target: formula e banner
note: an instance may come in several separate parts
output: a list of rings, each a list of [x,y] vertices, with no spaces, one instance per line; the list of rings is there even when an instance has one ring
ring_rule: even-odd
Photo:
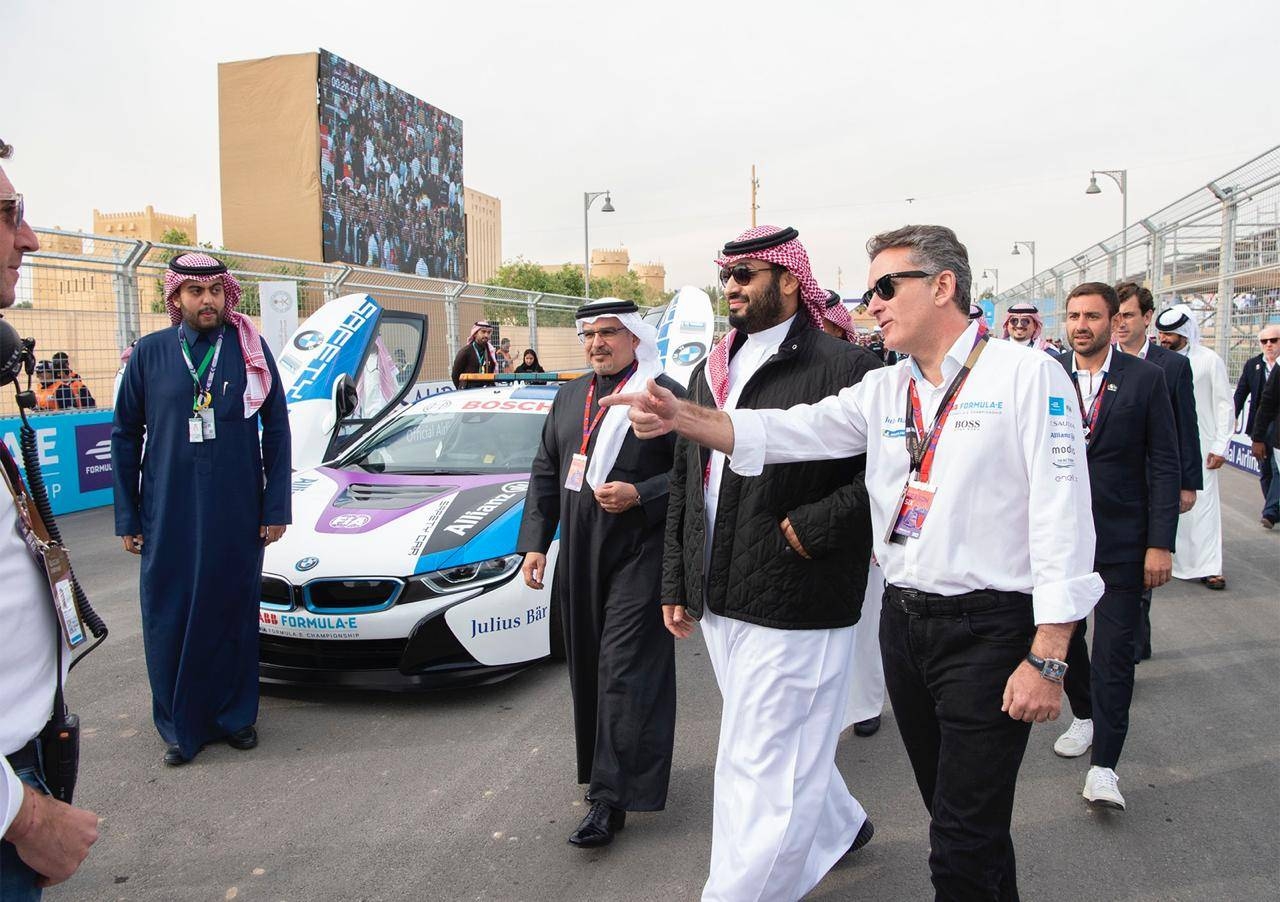
[[[113,480],[110,443],[113,413],[109,408],[89,411],[64,412],[32,415],[28,418],[34,430],[37,458],[53,511],[55,515],[111,504]],[[0,435],[26,477],[20,446],[21,419],[17,417],[0,418]]]

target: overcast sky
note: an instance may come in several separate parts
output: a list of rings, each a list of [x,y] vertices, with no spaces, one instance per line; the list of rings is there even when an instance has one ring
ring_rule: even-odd
[[[716,249],[749,225],[750,169],[759,166],[759,222],[798,227],[821,283],[833,287],[840,268],[846,295],[864,287],[864,245],[869,234],[912,221],[952,225],[968,246],[975,271],[996,266],[1005,289],[1030,275],[1030,256],[1009,256],[1013,240],[1035,240],[1041,270],[1120,229],[1120,194],[1105,178],[1101,197],[1084,195],[1091,168],[1129,169],[1131,221],[1154,210],[1280,142],[1277,60],[1280,7],[1274,0],[1127,2],[773,2],[612,4],[599,2],[222,2],[195,8],[165,3],[4,0],[0,136],[18,148],[5,170],[27,197],[28,218],[38,225],[88,229],[93,209],[198,213],[201,240],[221,241],[216,63],[327,48],[463,120],[465,183],[503,200],[503,256],[548,262],[581,261],[583,191],[611,189],[617,213],[591,213],[592,246],[627,246],[634,262],[664,262],[668,287],[712,282]]]

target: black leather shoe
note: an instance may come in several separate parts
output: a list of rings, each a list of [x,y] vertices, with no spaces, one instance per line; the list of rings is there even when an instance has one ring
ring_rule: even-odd
[[[227,744],[233,748],[240,750],[247,750],[255,748],[258,744],[258,735],[254,725],[250,725],[234,732],[226,737]]]
[[[865,738],[875,734],[879,730],[881,722],[880,716],[876,716],[865,720],[855,723],[853,729],[855,735]]]
[[[855,838],[853,843],[845,854],[847,855],[856,852],[868,844],[871,840],[874,834],[874,826],[868,817],[867,817]]]
[[[177,744],[171,744],[166,746],[166,750],[163,757],[164,764],[175,767],[183,765],[189,760],[182,755],[180,748]]]
[[[607,845],[613,841],[614,834],[625,827],[626,810],[614,808],[605,802],[594,801],[587,815],[568,839],[569,843],[579,847],[588,848]]]

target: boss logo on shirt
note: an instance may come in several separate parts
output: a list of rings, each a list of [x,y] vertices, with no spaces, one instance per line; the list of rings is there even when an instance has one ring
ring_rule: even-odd
[[[983,424],[979,419],[957,419],[952,421],[953,427],[959,431],[976,431],[981,429]]]

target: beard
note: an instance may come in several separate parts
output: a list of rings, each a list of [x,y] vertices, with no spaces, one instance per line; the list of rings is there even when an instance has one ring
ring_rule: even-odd
[[[729,312],[728,322],[734,329],[744,329],[748,334],[762,331],[776,325],[782,321],[783,306],[780,290],[780,273],[775,271],[769,281],[768,285],[758,298],[749,299],[745,311],[738,313]]]
[[[218,311],[208,307],[202,307],[194,311],[190,311],[184,308],[182,312],[183,321],[188,328],[197,331],[208,331],[221,327],[225,322],[225,310]],[[201,323],[201,314],[207,311],[214,313],[214,320],[209,324]]]

